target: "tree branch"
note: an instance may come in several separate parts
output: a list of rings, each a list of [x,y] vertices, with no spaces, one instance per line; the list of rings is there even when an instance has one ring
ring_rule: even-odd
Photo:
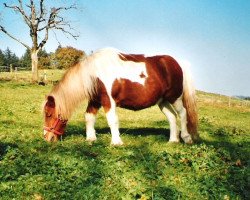
[[[46,43],[48,39],[48,36],[49,30],[47,27],[44,38],[40,43],[38,46],[38,50],[42,49]]]
[[[31,15],[30,13],[30,18],[32,26],[32,30],[33,34],[31,35],[35,36],[33,35],[37,33],[37,31],[38,23],[36,19],[36,11],[35,6],[33,0],[30,0],[30,6],[28,6],[30,9]]]
[[[61,11],[59,10],[64,10],[77,9],[76,5],[74,4],[68,7],[60,7],[56,9],[54,8],[56,11],[57,12]]]
[[[43,4],[44,0],[40,0],[40,16],[37,18],[38,22],[39,23],[45,21],[45,19],[43,17],[45,13],[45,9]]]
[[[62,31],[65,35],[69,35],[75,39],[76,40],[79,36],[80,35],[76,35],[69,31],[64,29],[65,28],[59,27],[55,27],[56,30],[58,30]],[[71,30],[73,30],[72,27]]]
[[[75,39],[77,39],[79,36],[72,33],[71,30],[75,30],[70,26],[70,23],[65,21],[63,17],[59,16],[60,11],[64,10],[75,9],[76,9],[76,5],[75,4],[68,7],[51,8],[50,14],[46,24],[42,27],[36,30],[39,32],[45,30],[45,34],[44,38],[40,43],[38,46],[38,49],[42,49],[43,47],[46,43],[48,39],[49,30],[51,30],[53,29],[62,31],[64,34],[68,34],[69,35]],[[70,28],[68,29],[70,30],[66,30],[66,27]],[[42,10],[41,12],[43,12]],[[41,4],[40,5],[41,7]]]
[[[12,10],[19,12],[22,16],[26,24],[30,27],[31,27],[31,22],[29,18],[25,12],[24,12],[22,4],[22,0],[18,0],[19,2],[19,6],[14,5],[14,6],[7,5],[5,2],[4,5],[6,8],[14,9]]]
[[[3,26],[0,25],[0,31],[1,31],[13,39],[21,44],[28,49],[30,49],[30,47],[26,44],[22,42],[18,39],[12,35],[8,32],[6,30]]]

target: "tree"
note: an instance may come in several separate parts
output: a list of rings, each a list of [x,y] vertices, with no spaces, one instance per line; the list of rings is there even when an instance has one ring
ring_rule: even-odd
[[[24,54],[20,59],[19,61],[19,65],[23,68],[27,69],[31,69],[31,56],[30,49],[26,49],[26,50]]]
[[[26,48],[30,50],[31,57],[32,63],[31,62],[32,68],[32,81],[38,81],[38,53],[44,46],[48,40],[49,36],[49,31],[53,30],[57,30],[63,32],[63,33],[71,36],[76,39],[79,35],[74,34],[71,26],[69,22],[64,19],[61,15],[62,11],[67,11],[72,9],[76,9],[76,5],[72,5],[67,7],[61,6],[63,7],[55,7],[49,8],[43,3],[47,0],[40,0],[35,3],[34,0],[30,0],[24,6],[23,0],[18,0],[17,5],[10,5],[6,3],[3,4],[5,8],[13,10],[22,17],[25,24],[28,28],[30,32],[30,35],[32,42],[31,46],[23,42],[15,36],[7,31],[4,26],[0,25],[0,31],[4,33],[8,36],[21,44]],[[38,39],[41,38],[41,40]]]
[[[0,50],[0,66],[4,66],[4,55],[1,49]]]
[[[47,53],[45,49],[44,51],[43,48],[38,54],[39,60],[38,69],[46,69],[50,68],[50,54]]]
[[[66,69],[72,66],[79,61],[79,59],[85,56],[86,55],[84,51],[78,50],[72,47],[62,47],[60,46],[56,51],[53,56],[53,61],[54,68],[62,69]]]
[[[19,58],[8,48],[4,51],[4,65],[8,66],[12,65],[13,67],[17,67],[19,62]]]

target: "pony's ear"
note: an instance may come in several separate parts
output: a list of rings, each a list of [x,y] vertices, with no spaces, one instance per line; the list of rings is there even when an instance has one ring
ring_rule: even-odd
[[[46,105],[50,107],[53,107],[54,109],[55,105],[55,100],[53,96],[47,96],[47,101]]]

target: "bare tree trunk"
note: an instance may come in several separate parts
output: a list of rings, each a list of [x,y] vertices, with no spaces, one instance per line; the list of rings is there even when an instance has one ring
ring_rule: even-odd
[[[32,68],[32,81],[34,82],[38,82],[38,51],[36,50],[32,50],[31,52]]]

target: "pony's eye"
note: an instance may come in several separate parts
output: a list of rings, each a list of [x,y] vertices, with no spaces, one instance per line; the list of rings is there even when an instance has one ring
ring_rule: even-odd
[[[46,117],[51,117],[53,115],[50,113],[46,113]]]

